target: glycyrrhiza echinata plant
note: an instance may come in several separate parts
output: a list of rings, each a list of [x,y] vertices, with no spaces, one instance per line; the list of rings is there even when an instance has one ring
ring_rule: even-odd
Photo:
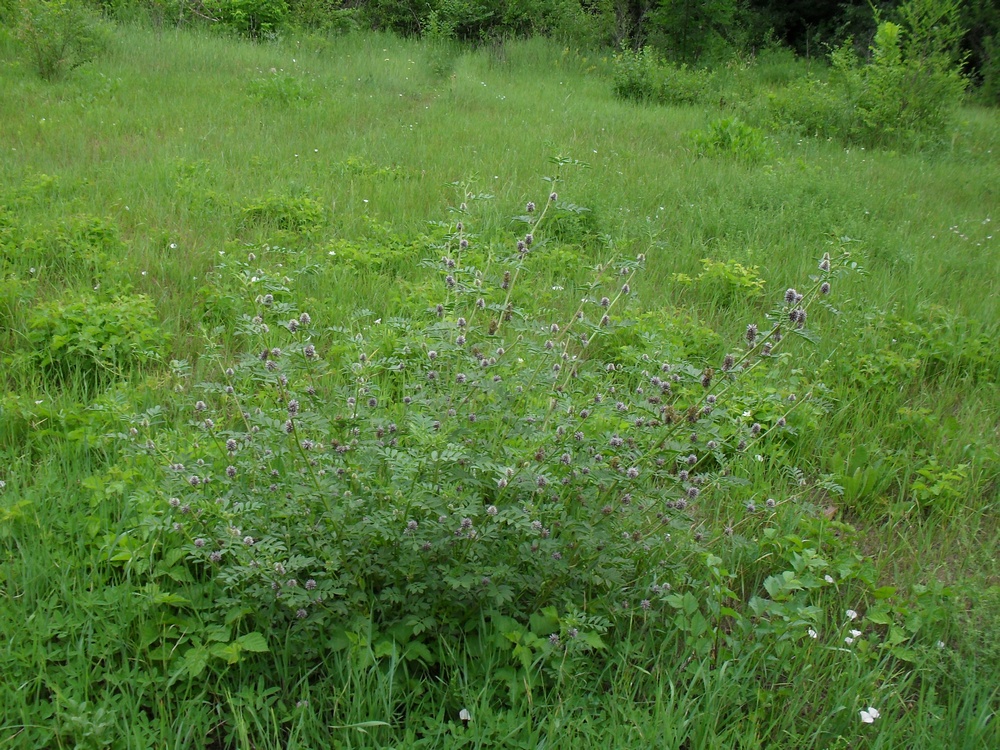
[[[137,416],[131,440],[144,459],[157,464],[160,478],[143,498],[142,543],[164,556],[174,581],[198,584],[210,620],[282,632],[320,649],[329,632],[355,632],[360,621],[402,643],[427,643],[465,632],[485,617],[524,622],[541,611],[563,613],[549,646],[569,641],[582,616],[607,628],[658,607],[694,585],[715,545],[766,526],[780,513],[779,500],[758,498],[744,475],[767,442],[794,434],[796,416],[820,410],[810,393],[754,387],[769,365],[784,368],[781,351],[793,332],[809,337],[808,310],[830,292],[836,262],[825,254],[807,291],[788,290],[763,325],[747,324],[740,347],[713,366],[673,356],[671,343],[653,327],[630,333],[628,311],[646,259],[608,258],[595,263],[581,296],[561,312],[531,309],[533,264],[545,261],[545,220],[560,202],[553,177],[549,196],[524,208],[525,231],[501,247],[482,248],[466,226],[476,218],[465,199],[429,261],[437,282],[422,319],[380,318],[364,311],[347,327],[322,329],[307,311],[297,310],[292,288],[254,255],[229,266],[251,289],[250,309],[234,328],[241,352],[206,354],[216,374],[189,397],[184,426],[143,436],[149,417]]]

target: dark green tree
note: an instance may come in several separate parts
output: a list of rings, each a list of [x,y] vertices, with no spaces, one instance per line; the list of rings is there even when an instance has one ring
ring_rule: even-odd
[[[662,49],[669,57],[682,62],[690,63],[701,59],[711,52],[732,44],[739,9],[737,0],[661,0],[647,16],[647,34],[654,45]]]

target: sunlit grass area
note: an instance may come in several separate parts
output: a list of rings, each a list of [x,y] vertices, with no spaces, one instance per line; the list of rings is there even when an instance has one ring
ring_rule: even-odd
[[[201,33],[116,26],[107,54],[52,83],[38,78],[0,31],[0,564],[0,747],[994,747],[998,745],[1000,396],[998,392],[1000,127],[996,110],[965,108],[948,144],[922,151],[889,151],[746,125],[739,143],[704,153],[748,80],[756,93],[785,85],[806,67],[746,68],[717,106],[640,106],[613,97],[610,60],[536,39],[471,49],[372,34],[294,37],[258,45]]]

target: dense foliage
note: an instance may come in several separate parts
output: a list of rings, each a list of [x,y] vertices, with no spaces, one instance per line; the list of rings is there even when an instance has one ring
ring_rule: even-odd
[[[198,0],[1,0],[0,21],[13,24],[24,16],[29,29],[42,24],[52,25],[74,13],[72,26],[79,29],[58,53],[49,50],[38,53],[61,58],[62,62],[39,62],[44,75],[54,75],[59,67],[92,57],[91,21],[86,22],[80,7],[85,4],[121,18],[147,17],[156,24],[201,25],[227,29],[255,39],[274,38],[284,29],[297,26],[335,33],[365,28],[479,43],[543,34],[577,47],[642,50],[647,47],[674,63],[707,65],[753,55],[778,43],[809,59],[821,58],[848,42],[867,55],[881,20],[907,26],[908,17],[915,12],[954,28],[964,70],[985,103],[997,103],[1000,83],[1000,10],[988,0],[886,0],[882,2],[777,2],[770,0],[694,2],[690,0],[544,0],[540,2],[463,0]],[[38,32],[25,31],[34,39]]]
[[[492,265],[469,238],[469,209],[459,210],[455,230],[429,251],[440,253],[440,302],[415,319],[360,320],[349,329],[322,336],[308,312],[298,312],[294,292],[267,272],[261,258],[227,262],[220,272],[256,279],[248,288],[260,290],[236,330],[245,344],[232,363],[216,362],[220,380],[199,384],[189,426],[164,440],[146,414],[133,417],[136,447],[153,459],[150,472],[168,470],[149,498],[142,532],[114,540],[137,570],[153,570],[149,555],[189,561],[180,580],[214,580],[219,591],[199,594],[218,607],[201,612],[205,622],[246,622],[255,630],[293,629],[289,635],[315,648],[338,632],[370,631],[369,639],[395,639],[408,657],[435,664],[440,641],[454,640],[489,617],[527,621],[542,611],[564,613],[562,639],[582,621],[601,624],[600,633],[690,590],[692,574],[712,547],[699,545],[724,533],[739,540],[781,517],[778,500],[757,498],[742,475],[765,444],[815,420],[820,409],[786,386],[764,396],[759,385],[784,379],[756,371],[781,363],[787,335],[811,336],[805,318],[843,270],[826,256],[806,293],[789,290],[766,328],[746,327],[746,349],[717,362],[718,375],[685,359],[666,328],[629,330],[627,305],[642,262],[615,261],[594,269],[588,295],[568,320],[550,321],[514,303],[531,272],[530,256],[548,254],[542,219],[558,201],[554,191],[544,207],[521,216],[527,233],[509,256]],[[195,644],[184,660],[203,666],[205,649]],[[722,512],[731,515],[723,530],[708,520]],[[818,610],[798,624],[825,625]],[[591,647],[602,643],[594,632],[585,634]],[[855,578],[843,568],[841,584]],[[751,573],[765,579],[770,567]]]

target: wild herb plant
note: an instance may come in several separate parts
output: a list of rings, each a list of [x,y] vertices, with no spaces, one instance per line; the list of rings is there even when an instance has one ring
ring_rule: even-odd
[[[772,150],[763,131],[744,122],[737,117],[717,119],[709,123],[707,130],[695,130],[690,133],[691,143],[699,156],[728,156],[742,162],[752,164],[768,158]]]
[[[683,64],[667,63],[650,45],[638,50],[624,48],[614,56],[614,94],[620,98],[669,105],[697,104],[706,99],[706,89],[713,77],[709,72]]]
[[[101,384],[126,376],[143,365],[161,361],[169,338],[158,326],[152,301],[144,295],[119,295],[111,299],[102,299],[93,294],[70,295],[38,307],[30,318],[27,337],[32,346],[32,361],[48,376],[59,382],[75,382],[79,384]]]
[[[612,257],[597,264],[574,312],[565,318],[513,303],[532,254],[546,246],[545,223],[558,204],[557,178],[551,178],[552,194],[517,218],[526,231],[499,256],[477,252],[468,195],[428,264],[438,270],[437,296],[421,319],[376,319],[364,312],[349,327],[325,329],[297,304],[294,291],[254,254],[229,269],[246,282],[252,307],[237,324],[238,352],[217,349],[208,356],[217,375],[190,392],[188,425],[173,433],[150,432],[149,414],[135,416],[130,440],[161,477],[138,501],[144,519],[134,539],[114,543],[135,548],[121,559],[146,577],[166,566],[169,580],[198,582],[199,612],[210,631],[178,638],[176,677],[200,674],[212,656],[235,660],[241,650],[264,650],[267,641],[291,638],[312,654],[362,641],[425,665],[447,661],[441,646],[486,623],[524,652],[549,660],[605,649],[604,635],[658,610],[669,616],[665,626],[652,619],[644,626],[702,658],[771,653],[759,632],[761,620],[788,632],[826,628],[823,590],[834,585],[865,589],[869,582],[850,550],[823,542],[821,521],[788,520],[781,507],[790,504],[801,514],[800,497],[766,498],[749,493],[746,475],[768,450],[818,414],[809,393],[780,387],[761,393],[754,384],[764,369],[784,370],[788,340],[814,337],[808,322],[844,269],[843,258],[822,257],[806,291],[788,290],[762,323],[746,325],[742,347],[711,367],[665,356],[665,341],[654,334],[631,346],[601,346],[628,324],[628,310],[644,260]],[[774,535],[788,523],[808,540],[787,551]],[[742,556],[763,543],[778,568],[751,563]],[[743,567],[740,579],[763,587],[732,591],[727,566]]]

